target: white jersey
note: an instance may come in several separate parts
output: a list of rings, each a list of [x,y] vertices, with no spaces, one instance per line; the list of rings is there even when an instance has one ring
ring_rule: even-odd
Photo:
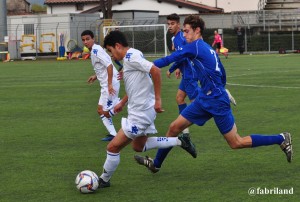
[[[103,88],[108,86],[108,77],[107,68],[111,63],[113,66],[113,74],[112,83],[113,85],[117,83],[119,83],[119,81],[117,78],[118,71],[117,71],[112,62],[111,58],[106,52],[100,45],[94,44],[91,51],[91,61],[96,75],[101,87]]]
[[[154,109],[155,99],[153,83],[150,74],[150,70],[153,65],[153,63],[146,60],[143,56],[142,52],[136,49],[130,48],[123,59],[123,78],[125,86],[126,93],[128,97],[128,114],[135,114],[141,111],[145,111],[151,108]]]

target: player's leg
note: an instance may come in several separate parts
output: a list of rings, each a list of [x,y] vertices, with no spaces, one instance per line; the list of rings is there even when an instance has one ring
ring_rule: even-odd
[[[153,116],[153,121],[151,124],[143,125],[142,123],[134,122],[131,120],[126,119],[122,119],[122,128],[123,128],[127,137],[133,139],[132,144],[133,149],[138,152],[144,152],[152,149],[163,148],[167,148],[175,146],[183,146],[184,144],[183,140],[182,140],[181,136],[177,137],[177,135],[172,137],[149,137],[145,135],[148,134],[153,134],[157,133],[157,131],[154,124],[154,118]],[[123,126],[123,125],[127,125],[127,131]],[[132,127],[136,127],[133,130]]]
[[[111,141],[115,136],[117,132],[116,131],[114,125],[112,116],[114,116],[113,108],[119,101],[120,100],[118,96],[120,87],[120,83],[116,83],[113,87],[116,93],[113,95],[109,95],[107,91],[107,89],[101,89],[101,95],[99,99],[98,108],[98,114],[99,114],[104,125],[109,133],[107,136],[102,139],[102,141]]]
[[[187,105],[185,101],[186,93],[184,90],[185,88],[185,83],[183,79],[182,79],[179,85],[179,87],[176,96],[176,100],[178,107],[179,111],[179,115],[187,106]],[[159,149],[154,160],[154,167],[158,169],[160,168],[164,160],[170,151],[171,151],[172,147],[168,147],[170,148],[163,148]],[[189,131],[188,127],[180,131],[181,133],[181,131],[186,134],[189,134]],[[152,159],[146,156],[146,162],[151,161],[152,161]],[[136,158],[138,158],[137,155]],[[154,170],[156,170],[155,168]]]
[[[103,107],[102,105],[98,105],[98,106],[97,110],[100,117],[103,123],[103,124],[107,130],[109,134],[101,140],[106,141],[111,141],[116,135],[116,131],[114,126],[113,121],[111,117],[107,118],[104,114],[106,113],[103,111]]]
[[[196,158],[197,154],[197,152],[194,145],[191,141],[189,135],[183,134],[179,136],[177,135],[184,129],[188,127],[194,123],[200,126],[204,125],[206,121],[210,119],[211,117],[208,113],[203,110],[202,111],[201,104],[196,100],[190,104],[182,113],[182,114],[178,116],[176,120],[172,122],[169,128],[166,136],[169,137],[174,137],[178,136],[180,140],[184,143],[182,147],[188,152],[195,158]],[[155,161],[150,158],[146,156],[147,157],[141,157],[138,159],[135,157],[138,163],[144,165],[150,169],[153,173],[157,172],[160,168],[163,162],[167,156],[170,150],[168,151],[164,149],[159,149],[156,156]],[[152,160],[153,169],[150,168],[148,163],[150,159],[151,162]],[[158,153],[161,152],[160,154]]]
[[[143,152],[154,149],[161,149],[168,148],[176,146],[181,146],[182,144],[181,140],[177,137],[153,137],[142,136],[135,138],[132,143],[132,145],[133,149],[137,152]]]
[[[235,126],[234,119],[232,113],[229,113],[228,115],[220,117],[214,117],[217,125],[221,133],[224,134],[224,137],[227,142],[232,149],[250,148],[251,147],[265,146],[277,144],[280,145],[281,149],[283,150],[287,157],[288,162],[291,162],[292,158],[293,151],[292,150],[291,135],[288,133],[283,133],[271,135],[255,134],[253,134],[249,136],[242,137],[238,134],[236,124]]]
[[[193,156],[195,159],[197,155],[194,144],[192,143],[188,134],[182,134],[177,137],[176,136],[182,131],[184,127],[187,127],[192,124],[189,122],[184,118],[180,115],[179,116],[171,125],[167,134],[168,137],[148,137],[147,141],[145,141],[144,147],[137,150],[135,151],[141,151],[139,150],[145,151],[156,148],[160,148],[158,151],[154,160],[148,156],[142,157],[144,156],[135,155],[134,157],[138,164],[146,166],[152,173],[155,173],[159,171],[162,164],[165,159],[173,146],[180,146]],[[180,129],[173,126],[177,126],[182,125]],[[137,138],[133,141],[135,141],[139,138]]]
[[[178,90],[176,96],[176,101],[178,106],[179,114],[181,114],[181,113],[187,106],[186,102],[185,101],[186,94],[183,90],[179,89]]]
[[[186,91],[186,87],[187,83],[185,79],[182,79],[179,85],[178,90],[176,96],[176,101],[178,106],[179,112],[180,115],[181,113],[187,106],[186,101],[185,103],[185,99],[187,95]],[[182,131],[182,132],[188,134],[189,134],[189,129],[187,128]]]
[[[115,171],[120,162],[120,151],[132,141],[131,139],[126,136],[123,130],[124,129],[120,129],[117,134],[115,138],[113,138],[111,142],[107,145],[107,156],[105,162],[103,166],[103,172],[99,178],[99,187],[102,188],[109,187],[110,185],[110,179]]]
[[[216,53],[219,53],[221,47],[221,43],[216,43]]]

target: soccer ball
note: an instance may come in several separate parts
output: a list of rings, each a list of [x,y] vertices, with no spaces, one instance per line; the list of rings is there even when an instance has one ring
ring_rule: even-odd
[[[80,172],[77,176],[75,180],[75,183],[78,190],[82,193],[90,193],[96,191],[97,187],[98,189],[99,182],[98,184],[99,179],[97,175],[92,171],[88,170],[83,170],[85,171]]]

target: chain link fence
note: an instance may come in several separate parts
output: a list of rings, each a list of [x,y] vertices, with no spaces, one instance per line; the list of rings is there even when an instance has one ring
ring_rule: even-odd
[[[296,52],[300,50],[300,9],[291,12],[257,11],[236,12],[221,14],[200,14],[206,24],[206,29],[203,35],[204,40],[209,44],[213,43],[215,29],[222,32],[224,45],[230,52],[243,53],[262,52],[266,53],[282,51],[283,52]],[[102,44],[103,40],[103,20],[100,20],[98,16],[87,17],[67,15],[65,18],[58,16],[48,17],[46,22],[38,19],[33,22],[29,18],[19,17],[13,17],[20,21],[10,19],[7,28],[9,39],[8,47],[12,58],[19,58],[22,56],[59,56],[59,46],[64,46],[67,52],[71,51],[75,48],[79,49],[83,47],[80,36],[82,31],[88,29],[94,31],[96,42]],[[123,22],[122,19],[114,19],[116,25],[128,24],[149,24],[150,21],[156,23],[163,24],[167,23],[166,16],[160,16],[158,20],[148,19],[130,21]],[[181,15],[181,23],[182,25],[186,15]],[[167,36],[167,45],[170,39],[170,35]],[[62,34],[64,37],[62,42],[61,38]]]

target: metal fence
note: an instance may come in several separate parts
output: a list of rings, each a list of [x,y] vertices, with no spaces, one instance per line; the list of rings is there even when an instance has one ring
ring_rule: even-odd
[[[277,52],[281,50],[292,52],[300,49],[300,10],[296,10],[292,12],[274,12],[261,10],[259,11],[233,12],[226,14],[200,14],[206,24],[206,29],[203,36],[205,41],[210,44],[213,42],[214,30],[222,30],[222,34],[224,45],[231,52]],[[18,24],[8,24],[7,28],[9,37],[9,42],[8,46],[12,58],[18,58],[22,55],[27,54],[37,56],[51,55],[58,56],[58,51],[61,44],[60,35],[64,35],[63,45],[66,47],[66,51],[69,51],[69,41],[76,42],[76,46],[82,48],[82,44],[80,35],[83,30],[89,29],[95,32],[95,38],[98,43],[102,44],[103,38],[102,30],[103,24],[103,20],[92,20],[90,21],[60,22],[44,23],[36,23],[30,26],[25,22]],[[166,23],[165,17],[153,22],[158,23]],[[185,16],[181,16],[181,22],[183,22]],[[138,24],[136,20],[132,24]],[[130,24],[127,20],[125,24]],[[143,24],[146,22],[139,22]]]
[[[263,52],[270,52],[282,50],[287,51],[294,51],[300,49],[300,10],[298,9],[290,11],[284,11],[280,10],[270,11],[262,10],[250,12],[232,12],[232,26],[235,31],[231,34],[229,30],[228,34],[224,33],[224,37],[225,43],[229,46],[227,42],[228,38],[232,43],[234,36],[232,34],[238,35],[236,31],[239,26],[241,28],[243,36],[244,48],[246,52],[262,51]],[[238,36],[236,36],[236,41],[238,41]],[[234,47],[231,47],[232,50],[235,50]]]
[[[59,45],[66,47],[66,51],[71,51],[70,48],[76,48],[83,47],[81,40],[81,32],[87,29],[94,31],[97,40],[100,40],[99,35],[100,34],[99,29],[101,22],[99,21],[90,22],[62,23],[46,23],[24,24],[10,24],[8,27],[8,31],[9,41],[8,45],[10,52],[12,58],[18,58],[23,55],[24,56],[40,56],[53,55],[58,56]],[[63,41],[61,40],[63,35]]]

